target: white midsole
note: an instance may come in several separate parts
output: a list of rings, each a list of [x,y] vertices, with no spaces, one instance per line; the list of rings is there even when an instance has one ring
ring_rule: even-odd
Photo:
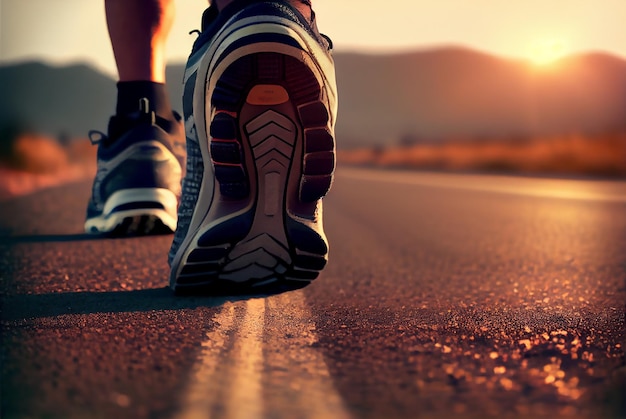
[[[176,229],[177,219],[177,209],[178,201],[176,196],[172,191],[162,188],[133,188],[118,191],[111,195],[105,204],[103,212],[100,216],[88,219],[85,223],[85,230],[90,233],[94,228],[100,231],[111,231],[126,218],[144,215],[150,215],[158,218],[169,228],[173,231]],[[118,211],[114,211],[118,206],[137,202],[154,202],[163,206],[163,209],[153,208],[142,208]]]

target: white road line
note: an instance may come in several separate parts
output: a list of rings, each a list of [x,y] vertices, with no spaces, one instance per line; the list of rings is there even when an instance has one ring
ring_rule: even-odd
[[[282,350],[275,353],[273,359],[270,352],[268,361],[270,368],[273,362],[278,362],[282,367],[290,370],[289,385],[291,392],[284,395],[290,398],[295,406],[289,411],[284,412],[283,417],[314,418],[329,418],[342,419],[350,417],[341,397],[334,387],[328,368],[322,355],[312,345],[318,341],[314,322],[302,291],[279,295],[269,300],[266,320],[276,334],[274,339],[281,339]]]
[[[543,179],[528,178],[509,176],[465,175],[401,171],[390,171],[370,169],[344,168],[336,172],[338,176],[352,179],[445,188],[490,192],[516,195],[577,200],[614,202],[626,202],[626,183],[622,182],[588,181],[577,180]]]
[[[265,417],[334,418],[341,419],[350,417],[341,398],[335,389],[322,355],[311,345],[317,341],[314,323],[302,292],[298,291],[263,299],[251,299],[244,302],[227,303],[214,319],[218,326],[207,334],[201,353],[183,395],[181,410],[176,417],[183,419],[202,419],[215,417],[231,419],[238,418],[252,419]]]
[[[228,392],[224,395],[226,399],[225,413],[224,417],[228,419],[255,419],[263,417],[262,374],[264,366],[263,351],[263,340],[265,309],[265,299],[251,299],[246,301],[246,312],[239,329],[235,337],[236,339],[233,346],[234,356],[234,364],[230,374],[232,378]]]
[[[199,359],[192,371],[189,384],[183,394],[182,411],[176,416],[180,419],[191,419],[210,418],[212,410],[215,404],[219,391],[214,380],[221,358],[221,354],[225,351],[228,341],[228,335],[234,324],[235,310],[235,305],[228,302],[214,320],[219,325],[207,334],[207,338],[202,343],[202,349]]]

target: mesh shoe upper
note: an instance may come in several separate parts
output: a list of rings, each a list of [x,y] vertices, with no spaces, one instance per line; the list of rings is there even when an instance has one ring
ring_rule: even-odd
[[[109,123],[108,135],[92,131],[90,135],[92,141],[98,144],[98,168],[92,190],[92,195],[87,208],[87,220],[101,216],[108,199],[115,193],[124,190],[144,188],[162,188],[173,192],[176,196],[180,197],[180,183],[185,156],[182,140],[183,130],[179,115],[176,121],[169,121],[156,116],[153,111],[148,111],[148,104],[143,104],[138,112],[130,115],[112,117]]]

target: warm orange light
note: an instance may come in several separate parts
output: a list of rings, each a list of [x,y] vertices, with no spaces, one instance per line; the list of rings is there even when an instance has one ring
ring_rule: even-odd
[[[536,66],[548,66],[564,56],[567,52],[567,45],[564,41],[556,39],[550,39],[535,42],[530,52],[530,59]]]

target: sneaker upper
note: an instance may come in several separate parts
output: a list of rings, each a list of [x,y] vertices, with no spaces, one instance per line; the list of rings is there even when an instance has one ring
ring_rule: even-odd
[[[171,191],[180,198],[182,170],[185,158],[183,127],[180,116],[176,114],[174,122],[156,116],[145,101],[141,102],[139,111],[130,115],[114,116],[109,120],[108,135],[93,131],[89,133],[93,143],[98,143],[97,160],[97,171],[92,190],[92,195],[87,208],[87,219],[100,216],[109,198],[118,191],[145,188],[166,189]]]
[[[208,44],[222,28],[228,25],[234,19],[239,20],[251,17],[261,18],[264,16],[277,16],[285,18],[301,26],[312,37],[321,45],[325,45],[329,50],[331,46],[330,40],[319,32],[315,20],[315,15],[312,11],[312,18],[310,22],[296,9],[289,6],[287,2],[260,0],[239,0],[228,5],[218,13],[214,6],[209,7],[204,13],[202,17],[202,31],[194,44],[191,55],[192,56],[204,46]]]

